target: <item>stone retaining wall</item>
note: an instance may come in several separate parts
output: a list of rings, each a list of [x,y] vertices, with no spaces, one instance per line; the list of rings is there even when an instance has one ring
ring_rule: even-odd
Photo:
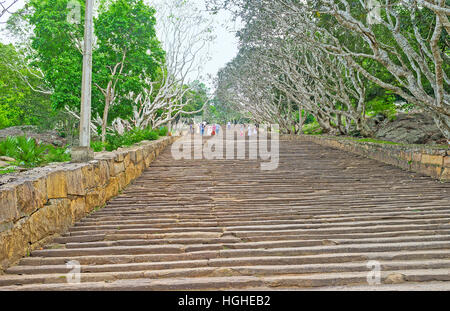
[[[86,163],[71,163],[55,164],[21,173],[6,181],[4,176],[0,181],[0,272],[22,257],[49,241],[69,228],[75,222],[88,214],[98,207],[102,207],[107,201],[118,194],[126,186],[143,172],[163,149],[174,141],[175,137],[166,137],[159,140],[142,142],[132,147],[111,152],[96,153],[94,160]]]
[[[417,172],[440,180],[444,182],[450,182],[450,150],[446,149],[441,149],[437,147],[412,145],[395,145],[379,143],[365,142],[361,142],[353,140],[331,136],[303,135],[297,136],[283,135],[280,139],[294,140],[302,140],[311,141],[318,144],[339,149],[357,154],[389,164],[399,167],[405,170]]]

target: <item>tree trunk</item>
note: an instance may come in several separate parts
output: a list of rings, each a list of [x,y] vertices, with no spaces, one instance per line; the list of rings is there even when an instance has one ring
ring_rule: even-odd
[[[297,107],[299,108],[299,118],[298,129],[298,133],[299,135],[303,134],[303,128],[302,130],[304,121],[302,114],[302,108],[301,106]]]
[[[102,149],[104,152],[105,148],[106,136],[106,132],[108,116],[109,109],[110,103],[109,92],[105,98],[105,104],[102,121],[102,133],[101,137],[102,143]]]
[[[450,116],[445,115],[443,114],[433,113],[432,116],[437,126],[447,140],[447,143],[450,144]]]

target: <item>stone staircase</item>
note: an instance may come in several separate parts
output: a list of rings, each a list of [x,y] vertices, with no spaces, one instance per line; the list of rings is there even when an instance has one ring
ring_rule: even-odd
[[[450,186],[420,175],[408,172],[368,159],[310,143],[282,141],[280,145],[280,167],[273,171],[260,171],[258,161],[242,160],[173,160],[169,148],[131,185],[104,208],[93,213],[74,225],[68,232],[40,250],[36,250],[0,276],[0,290],[212,290],[235,289],[243,290],[312,289],[386,289],[412,290],[417,289],[450,290]],[[81,284],[67,283],[66,274],[72,269],[65,264],[77,260],[81,266]],[[378,261],[381,275],[381,285],[368,285],[369,261]]]

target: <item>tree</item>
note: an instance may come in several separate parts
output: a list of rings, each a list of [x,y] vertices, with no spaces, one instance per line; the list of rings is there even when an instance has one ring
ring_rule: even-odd
[[[209,55],[199,53],[204,50],[213,38],[212,33],[213,24],[212,20],[204,15],[193,1],[179,0],[168,1],[163,0],[156,7],[159,33],[166,55],[165,61],[162,65],[163,69],[160,78],[154,81],[149,81],[148,86],[145,90],[136,96],[135,101],[134,116],[131,122],[138,127],[144,127],[151,126],[155,128],[165,124],[169,124],[180,115],[190,115],[197,114],[202,111],[203,106],[193,112],[186,109],[190,104],[193,98],[186,96],[192,89],[192,81],[199,80],[202,66]]]
[[[241,90],[251,85],[254,91],[267,92],[271,87],[287,98],[283,104],[279,97],[274,97],[282,107],[289,107],[289,102],[294,101],[313,114],[325,130],[334,129],[347,134],[350,123],[362,132],[368,132],[364,122],[367,110],[366,103],[375,94],[393,94],[424,110],[431,115],[442,132],[450,140],[450,125],[449,80],[450,70],[448,38],[450,8],[447,0],[416,0],[412,1],[394,0],[373,1],[341,0],[300,1],[294,0],[212,0],[216,4],[231,7],[245,23],[244,29],[238,33],[242,47],[239,57],[247,58],[251,51],[252,60],[265,63],[265,71],[260,71],[257,79],[249,75],[248,80],[241,80]],[[380,4],[375,15],[373,19],[374,4]],[[266,106],[275,105],[266,101]],[[258,74],[258,70],[253,70],[253,74]]]
[[[43,1],[35,0],[29,0],[23,9],[18,12],[16,16],[11,20],[16,24],[11,27],[16,28],[16,32],[23,28],[33,28],[29,38],[25,37],[24,40],[30,40],[31,43],[30,50],[26,50],[28,61],[26,65],[34,70],[38,70],[43,74],[41,76],[45,86],[45,92],[50,94],[53,107],[57,109],[63,108],[66,105],[75,109],[79,108],[81,89],[81,81],[82,61],[81,44],[83,36],[83,23],[74,24],[69,22],[68,17],[69,12],[68,7],[69,0],[47,0]],[[82,12],[84,11],[84,1],[79,1]]]
[[[93,92],[92,107],[93,115],[99,116],[93,119],[93,123],[101,127],[102,140],[105,140],[107,125],[110,119],[118,117],[129,118],[132,113],[133,97],[147,87],[149,82],[161,76],[160,64],[164,62],[164,53],[156,36],[154,10],[142,0],[121,0],[109,1],[105,0],[100,3],[94,26],[96,36],[93,54],[93,82],[97,87]],[[84,1],[78,0],[80,11],[80,20],[71,20],[71,7],[73,3],[68,0],[49,0],[43,1],[29,0],[24,8],[10,20],[10,29],[17,34],[24,34],[23,41],[31,40],[31,48],[27,50],[28,61],[25,65],[40,73],[45,88],[40,91],[50,94],[52,103],[55,109],[65,108],[75,117],[79,111],[81,89],[83,22]]]
[[[10,10],[18,1],[19,0],[0,0],[0,19],[4,14],[9,13],[11,13]]]
[[[27,124],[28,125],[38,125],[44,127],[50,123],[54,114],[51,108],[49,97],[48,95],[35,92],[24,80],[38,87],[42,80],[36,77],[36,73],[32,72],[27,68],[22,66],[24,56],[17,52],[13,45],[5,45],[0,43],[0,57],[2,61],[0,64],[0,128],[11,126]]]
[[[118,0],[116,1],[103,1],[99,8],[100,14],[95,20],[95,34],[97,38],[97,47],[94,53],[94,68],[93,81],[103,95],[102,132],[101,131],[102,142],[105,142],[109,111],[112,105],[131,107],[129,98],[134,94],[139,94],[146,86],[146,80],[153,80],[157,78],[160,71],[160,64],[164,62],[164,52],[156,36],[155,26],[156,20],[154,16],[155,10],[147,5],[141,0]],[[98,107],[102,106],[99,102]]]

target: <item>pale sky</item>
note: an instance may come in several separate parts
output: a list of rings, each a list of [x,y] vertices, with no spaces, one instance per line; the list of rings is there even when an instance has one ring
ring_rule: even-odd
[[[227,12],[220,11],[215,17],[216,23],[215,35],[216,33],[217,39],[212,44],[210,49],[211,61],[210,61],[204,65],[203,76],[211,75],[215,77],[219,69],[225,66],[227,62],[231,61],[238,51],[238,41],[233,33],[238,30],[239,24],[235,24],[231,19],[231,15]],[[0,34],[0,41],[3,43],[9,43],[13,42],[13,38],[10,38],[6,32],[2,31]],[[17,4],[13,6],[12,11],[22,8],[25,4],[25,0],[20,0]],[[193,0],[203,8],[205,8],[205,0]],[[5,14],[0,20],[0,22],[5,22],[9,16],[9,14]],[[211,81],[205,81],[209,87],[212,87]],[[152,3],[152,0],[148,1]]]

